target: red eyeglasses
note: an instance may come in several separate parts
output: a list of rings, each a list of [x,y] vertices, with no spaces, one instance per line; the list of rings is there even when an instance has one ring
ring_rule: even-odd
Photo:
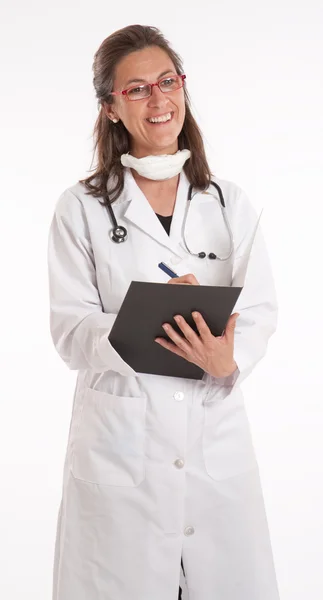
[[[162,93],[168,93],[179,89],[184,86],[184,81],[187,75],[183,74],[181,75],[173,75],[165,77],[154,83],[149,83],[137,86],[132,87],[118,92],[111,92],[111,95],[125,95],[129,100],[134,101],[143,99],[148,97],[152,94],[152,89],[154,86],[158,86]]]

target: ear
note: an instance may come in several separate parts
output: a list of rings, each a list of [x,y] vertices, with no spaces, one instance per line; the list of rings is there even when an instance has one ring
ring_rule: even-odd
[[[111,120],[115,119],[119,120],[119,118],[114,109],[112,104],[108,104],[104,102],[103,102],[102,106],[105,114]]]

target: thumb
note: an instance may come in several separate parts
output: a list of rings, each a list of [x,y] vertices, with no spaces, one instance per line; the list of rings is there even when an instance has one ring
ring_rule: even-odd
[[[234,335],[234,332],[236,325],[237,318],[239,317],[239,313],[235,313],[231,315],[228,321],[225,331],[225,336],[228,338],[232,339]]]

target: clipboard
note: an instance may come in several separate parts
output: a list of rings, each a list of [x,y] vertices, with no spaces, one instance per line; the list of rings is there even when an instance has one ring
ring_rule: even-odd
[[[163,322],[169,322],[179,334],[183,335],[173,318],[176,314],[181,314],[192,328],[198,333],[194,320],[191,314],[194,310],[199,311],[207,323],[213,335],[221,335],[224,329],[242,288],[198,285],[168,285],[164,283],[156,283],[137,281],[132,281],[127,292],[109,336],[109,341],[124,361],[130,365],[136,372],[184,378],[199,379],[203,377],[204,371],[196,365],[176,355],[155,342],[155,337],[162,337],[169,340],[162,327]]]
[[[194,379],[202,379],[204,372],[200,367],[180,357],[156,343],[154,338],[161,337],[170,341],[161,325],[166,322],[170,323],[177,333],[184,336],[173,318],[177,314],[182,315],[195,332],[199,333],[191,313],[196,310],[201,313],[214,336],[221,336],[242,290],[247,270],[248,263],[262,212],[262,210],[244,255],[240,258],[238,268],[230,286],[188,285],[170,285],[163,283],[136,281],[131,282],[110,333],[109,338],[110,343],[125,362],[138,373],[144,373],[167,376]]]

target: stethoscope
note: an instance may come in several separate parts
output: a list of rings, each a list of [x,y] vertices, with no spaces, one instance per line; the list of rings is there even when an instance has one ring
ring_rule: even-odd
[[[193,185],[190,184],[188,192],[186,207],[183,223],[182,230],[184,244],[187,250],[191,255],[196,256],[202,259],[207,257],[212,260],[217,259],[221,261],[227,261],[231,256],[234,249],[232,231],[227,217],[225,204],[222,191],[219,185],[213,181],[209,181],[217,190],[219,195],[222,214],[230,239],[230,248],[229,253],[226,257],[221,257],[212,252],[211,251],[208,255],[203,251],[195,253],[190,250],[187,244],[185,236],[185,229],[189,207],[192,199],[197,192],[192,197]],[[110,232],[110,236],[113,242],[120,243],[126,241],[128,233],[125,227],[118,225],[117,221],[108,196],[106,196],[106,203],[104,204],[107,208],[114,228]]]

